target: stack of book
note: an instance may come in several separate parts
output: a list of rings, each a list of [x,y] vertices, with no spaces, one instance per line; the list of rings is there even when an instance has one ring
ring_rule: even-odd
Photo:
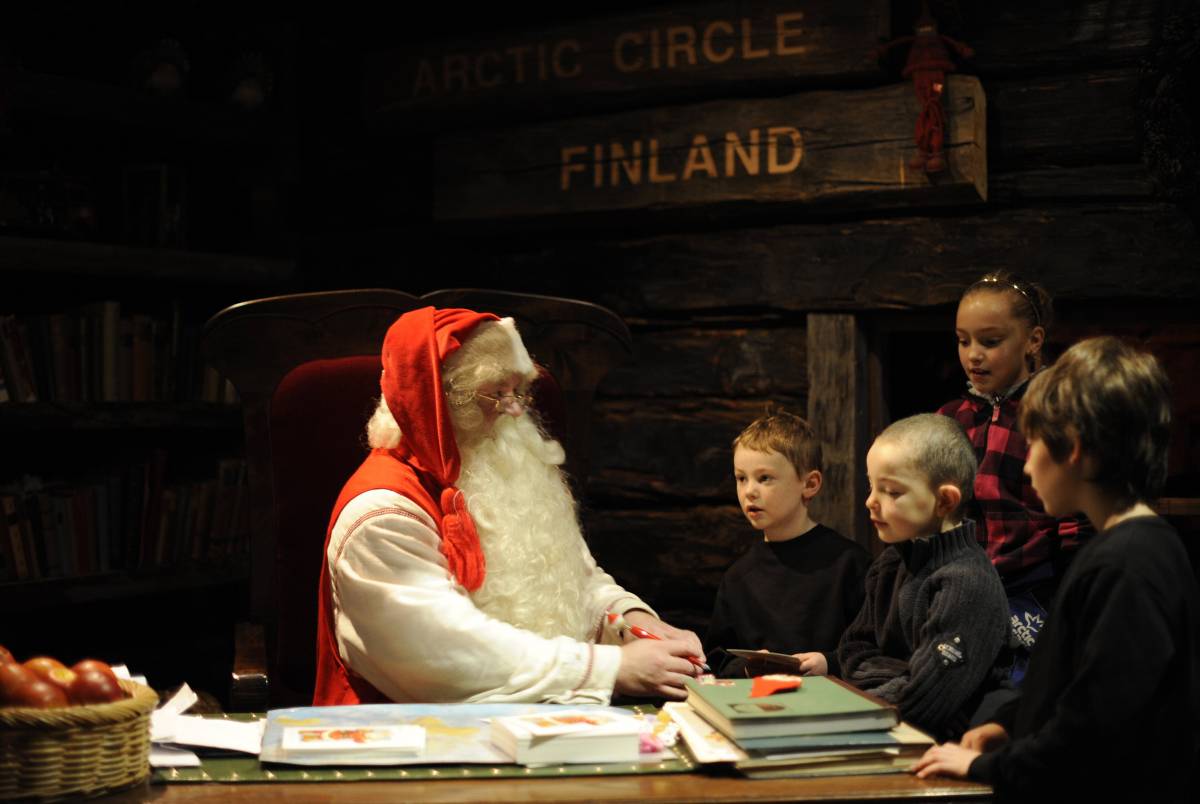
[[[899,772],[907,770],[934,741],[931,737],[900,721],[895,707],[832,677],[805,676],[800,687],[752,698],[753,679],[702,679],[689,681],[688,702],[667,704],[667,710],[680,726],[680,731],[697,762],[729,762],[745,775],[755,778],[792,777]]]
[[[559,712],[543,712],[492,718],[490,735],[492,743],[517,764],[534,765],[583,762],[588,763],[638,762],[640,735],[646,728],[640,716],[619,714],[597,709],[591,710],[566,710]]]

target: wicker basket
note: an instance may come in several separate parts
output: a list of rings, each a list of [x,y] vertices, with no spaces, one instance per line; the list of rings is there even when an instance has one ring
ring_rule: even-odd
[[[0,799],[31,798],[46,800],[70,796],[95,795],[139,783],[149,775],[149,715],[158,703],[157,693],[145,686],[121,679],[120,684],[133,697],[112,703],[53,708],[0,708]]]

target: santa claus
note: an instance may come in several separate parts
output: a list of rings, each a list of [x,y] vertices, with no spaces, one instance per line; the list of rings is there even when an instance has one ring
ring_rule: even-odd
[[[637,696],[685,698],[684,682],[704,657],[696,634],[663,624],[643,601],[620,587],[596,565],[580,533],[575,505],[562,473],[563,447],[545,436],[529,412],[529,388],[538,373],[511,319],[466,310],[427,308],[404,314],[390,327],[383,344],[382,398],[367,428],[371,453],[343,489],[331,517],[321,575],[315,705],[367,702],[524,702],[607,703],[614,692]],[[605,626],[610,612],[664,639],[629,639]]]

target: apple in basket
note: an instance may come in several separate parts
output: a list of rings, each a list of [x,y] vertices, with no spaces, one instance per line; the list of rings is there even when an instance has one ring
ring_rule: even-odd
[[[11,659],[11,654],[0,645],[0,705],[9,706],[50,708],[79,704],[107,703],[130,697],[121,687],[114,673],[108,665],[97,660],[83,660],[70,669],[54,658],[45,656],[34,657],[22,664]]]
[[[39,656],[26,661],[23,665],[42,680],[59,688],[66,695],[77,674],[53,657]]]
[[[12,662],[10,663],[0,663],[0,703],[7,703],[14,690],[38,679],[32,672],[19,663]]]
[[[0,704],[11,706],[46,708],[64,706],[68,703],[66,694],[62,689],[41,679],[35,672],[20,664],[13,662],[0,665]]]
[[[8,695],[7,702],[10,706],[43,708],[64,707],[68,705],[67,697],[60,687],[35,677],[29,683],[17,687]]]
[[[107,663],[94,659],[87,659],[77,662],[71,669],[76,677],[68,694],[72,701],[78,703],[92,703],[109,702],[126,698],[127,694],[120,686],[116,675]]]
[[[68,690],[68,694],[72,703],[79,704],[105,703],[123,699],[128,696],[121,688],[115,676],[110,671],[106,673],[99,669],[93,668],[74,673],[75,677]]]

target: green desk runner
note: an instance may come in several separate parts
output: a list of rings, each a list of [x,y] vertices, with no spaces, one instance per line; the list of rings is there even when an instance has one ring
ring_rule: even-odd
[[[517,765],[468,765],[353,767],[309,767],[262,765],[255,757],[204,758],[200,767],[155,769],[150,782],[157,784],[211,782],[234,783],[384,781],[410,780],[524,778],[673,773],[682,773],[694,770],[691,760],[677,754],[675,758],[644,764],[613,764],[605,765],[571,764],[528,768]]]
[[[574,763],[530,768],[514,764],[480,764],[476,763],[378,766],[302,766],[260,762],[258,756],[224,756],[202,757],[200,767],[154,768],[151,777],[152,784],[199,783],[344,782],[455,779],[537,778],[608,775],[683,773],[692,771],[695,765],[685,749],[678,747],[665,752],[656,760],[640,763]],[[263,718],[261,714],[228,714],[215,716],[240,720],[255,720]],[[630,707],[640,713],[654,713],[653,707]]]

